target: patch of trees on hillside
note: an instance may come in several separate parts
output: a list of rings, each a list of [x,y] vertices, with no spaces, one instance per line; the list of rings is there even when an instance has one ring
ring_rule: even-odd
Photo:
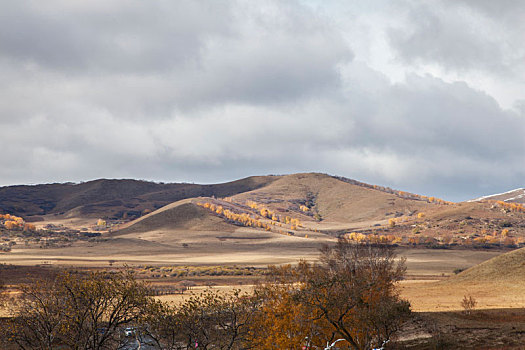
[[[34,225],[29,223],[26,223],[23,218],[8,214],[0,214],[0,227],[3,227],[8,230],[31,231],[35,231],[36,229]]]
[[[222,204],[210,202],[198,202],[197,205],[209,210],[229,222],[238,225],[247,227],[260,228],[269,231],[275,231],[282,234],[290,234],[290,232],[285,229],[295,230],[303,227],[303,226],[299,219],[279,214],[271,210],[252,201],[246,201],[246,209],[240,209],[238,207],[229,206],[229,204],[234,202],[223,201]]]
[[[495,201],[495,205],[501,207],[504,211],[511,212],[525,213],[525,206],[519,203],[508,202],[500,201]]]

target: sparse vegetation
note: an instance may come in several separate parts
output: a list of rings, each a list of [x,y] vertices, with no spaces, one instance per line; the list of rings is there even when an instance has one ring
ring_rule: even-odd
[[[467,315],[471,313],[474,309],[477,304],[477,302],[475,298],[471,295],[467,296],[468,295],[465,295],[460,304],[464,311]]]
[[[132,275],[127,273],[91,273],[85,276],[62,273],[52,280],[41,279],[32,284],[20,286],[21,295],[16,301],[14,306],[15,313],[10,321],[8,330],[9,338],[22,349],[55,349],[61,346],[73,349],[96,349],[117,348],[120,343],[120,338],[121,327],[137,320],[141,314],[140,310],[148,303],[146,286],[136,281]]]
[[[178,277],[182,278],[184,277],[207,276],[261,276],[266,274],[268,270],[265,268],[261,268],[241,266],[165,266],[154,266],[151,265],[147,266],[138,266],[137,269],[139,274],[143,274],[152,275]]]
[[[367,245],[356,245],[342,239],[336,247],[326,247],[321,254],[321,263],[314,265],[302,262],[296,267],[272,268],[265,281],[251,294],[242,294],[239,290],[227,295],[210,289],[199,295],[193,295],[177,306],[157,301],[148,295],[154,294],[149,287],[137,281],[134,275],[128,272],[93,272],[86,274],[64,272],[51,279],[41,279],[33,283],[20,286],[21,294],[15,304],[15,312],[9,323],[7,338],[23,349],[53,349],[63,347],[77,349],[119,348],[124,340],[120,335],[123,327],[135,324],[138,332],[154,340],[160,349],[191,349],[195,347],[225,349],[245,349],[294,348],[308,337],[310,346],[320,346],[336,337],[344,337],[350,349],[367,349],[373,344],[380,344],[391,337],[410,313],[409,304],[398,297],[393,284],[404,275],[404,262],[395,263],[392,250],[387,247],[374,247]]]

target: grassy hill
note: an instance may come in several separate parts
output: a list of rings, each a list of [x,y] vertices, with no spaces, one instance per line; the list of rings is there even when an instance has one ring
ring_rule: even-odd
[[[521,188],[513,190],[503,193],[486,196],[474,200],[472,201],[491,200],[502,201],[510,203],[516,203],[525,204],[525,188]]]
[[[451,281],[457,282],[476,281],[480,282],[487,281],[505,281],[511,283],[525,281],[525,248],[521,248],[501,255],[479,264],[472,267],[451,278]]]
[[[360,229],[388,225],[388,219],[404,216],[415,217],[418,212],[437,210],[445,205],[432,203],[416,198],[403,198],[396,194],[339,179],[325,174],[309,173],[274,177],[274,181],[256,189],[223,198],[200,197],[196,199],[173,203],[126,225],[122,232],[133,230],[153,231],[163,227],[192,229],[213,230],[219,231],[237,229],[242,223],[228,218],[211,210],[206,210],[202,207],[196,208],[194,204],[205,203],[227,210],[236,214],[249,216],[258,227],[283,234],[295,233],[303,236],[318,230]],[[286,223],[286,217],[301,223],[300,225]],[[261,211],[270,211],[273,215],[262,215]],[[280,219],[274,220],[270,219],[274,215]],[[245,226],[255,227],[251,224]]]
[[[393,235],[402,238],[400,243],[409,244],[412,236],[418,244],[440,244],[442,238],[447,236],[447,241],[454,244],[482,246],[486,244],[515,244],[524,233],[523,220],[524,214],[504,210],[493,203],[483,202],[448,203],[441,201],[432,201],[428,198],[319,173],[303,173],[281,176],[253,177],[219,185],[155,184],[128,183],[124,180],[113,183],[106,181],[97,183],[95,187],[62,200],[60,205],[77,206],[79,198],[84,198],[87,203],[73,208],[65,213],[64,217],[105,217],[109,211],[118,217],[133,210],[138,212],[137,216],[141,216],[143,210],[160,208],[120,227],[122,232],[150,232],[158,229],[232,232],[244,225],[195,204],[207,202],[235,213],[247,215],[255,221],[259,229],[268,229],[274,233],[306,235],[316,231],[337,235],[353,231],[365,234]],[[261,210],[267,210],[275,214],[280,219],[272,223],[271,216],[261,215]],[[286,217],[300,221],[300,226],[284,223]],[[514,239],[510,240],[502,236],[503,229]],[[107,201],[88,203],[103,198]],[[123,207],[136,205],[127,211]],[[397,225],[391,226],[391,220],[395,220]],[[104,193],[100,196],[95,195],[100,191]],[[177,199],[168,203],[171,197]]]
[[[232,232],[243,226],[279,234],[304,236],[319,232],[335,236],[354,233],[355,240],[375,242],[387,240],[395,244],[440,247],[466,246],[478,248],[521,247],[525,242],[525,213],[492,201],[452,203],[339,177],[316,173],[302,173],[282,176],[257,176],[221,184],[200,185],[190,184],[162,184],[132,180],[97,180],[79,184],[55,184],[31,186],[15,186],[0,188],[0,211],[21,216],[30,221],[45,215],[42,226],[49,222],[86,230],[93,227],[96,218],[122,219],[129,222],[124,225],[113,219],[109,225],[120,224],[119,228],[128,232],[151,232],[161,229],[195,231],[217,231]],[[211,205],[225,209],[234,215],[245,215],[252,221],[248,224],[209,209]],[[208,202],[208,208],[198,207],[199,201]]]
[[[203,196],[211,196],[224,197],[252,190],[266,185],[272,182],[277,178],[270,176],[256,176],[221,184],[202,185],[181,183],[165,184],[134,180],[113,180],[101,179],[78,184],[69,183],[28,186],[12,186],[0,188],[0,213],[7,213],[26,218],[50,214],[59,214],[68,217],[106,217],[110,218],[137,217],[141,216],[144,210],[154,210],[181,199]]]
[[[171,204],[164,207],[127,224],[117,233],[122,234],[160,230],[180,230],[203,231],[221,231],[228,232],[233,231],[234,227],[226,223],[220,218],[214,215],[207,210],[196,205],[190,200],[183,200]]]
[[[298,207],[305,204],[314,214],[318,214],[321,220],[332,222],[348,222],[374,220],[379,220],[402,215],[412,215],[417,212],[434,206],[424,201],[399,197],[399,196],[376,189],[346,182],[332,176],[321,174],[309,173],[311,174],[296,174],[284,176],[262,188],[233,196],[234,200],[241,201],[252,200],[266,205],[277,210],[293,212],[305,214]]]

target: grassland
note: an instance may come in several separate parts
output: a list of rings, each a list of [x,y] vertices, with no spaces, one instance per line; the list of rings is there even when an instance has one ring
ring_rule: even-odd
[[[52,226],[84,232],[96,229],[100,236],[83,239],[55,240],[64,234],[49,230],[46,236],[25,238],[20,232],[2,233],[2,238],[11,248],[11,252],[0,254],[0,262],[4,263],[0,278],[14,285],[27,281],[27,275],[52,274],[55,268],[94,269],[120,269],[126,266],[135,270],[138,277],[151,283],[158,291],[162,300],[177,302],[188,295],[181,286],[197,292],[208,287],[224,290],[239,288],[247,291],[262,276],[267,265],[295,263],[301,259],[315,261],[322,244],[334,244],[337,236],[352,233],[357,237],[388,237],[396,240],[398,256],[407,258],[407,279],[399,283],[400,294],[409,300],[421,319],[405,331],[406,344],[413,342],[413,348],[426,348],[421,339],[431,339],[437,343],[451,340],[436,338],[436,334],[475,334],[480,340],[484,332],[492,337],[491,344],[511,344],[513,331],[508,320],[515,319],[516,333],[525,328],[525,264],[525,251],[519,250],[506,254],[508,250],[522,246],[525,241],[525,214],[508,210],[492,202],[454,203],[437,202],[388,190],[349,183],[323,174],[296,174],[287,176],[256,177],[209,188],[205,186],[173,186],[168,188],[140,184],[140,188],[128,193],[125,201],[110,210],[112,216],[129,202],[141,202],[141,210],[169,197],[170,191],[175,191],[181,200],[164,206],[135,220],[111,220],[99,211],[112,200],[105,197],[102,208],[96,207],[97,197],[107,184],[102,182],[90,184],[86,190],[94,206],[73,207],[78,201],[76,194],[61,204],[67,211],[40,215],[31,219],[38,228]],[[271,227],[267,230],[230,220],[216,212],[197,204],[210,203]],[[469,317],[462,314],[461,300],[467,294],[477,299],[476,311]],[[108,226],[97,227],[99,217],[108,221]],[[287,223],[286,217],[297,219],[300,225]],[[274,212],[277,221],[260,211]],[[486,320],[493,320],[498,325],[490,328]],[[495,310],[510,317],[502,320]],[[204,197],[186,198],[194,193]],[[87,209],[90,215],[81,215]],[[467,341],[460,346],[470,346]]]

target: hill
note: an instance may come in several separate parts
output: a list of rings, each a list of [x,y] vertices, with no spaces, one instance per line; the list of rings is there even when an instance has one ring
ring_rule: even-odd
[[[204,185],[181,183],[165,184],[134,180],[115,180],[101,179],[78,184],[69,183],[36,185],[32,186],[9,186],[0,188],[0,213],[7,213],[26,218],[51,214],[58,214],[67,217],[104,217],[117,219],[139,217],[146,210],[154,210],[181,199],[203,196],[213,196],[224,197],[255,189],[273,182],[276,178],[272,176],[256,176],[221,184]]]
[[[178,230],[201,231],[215,231],[219,230],[225,232],[233,231],[233,227],[217,216],[214,215],[207,210],[195,204],[190,200],[183,200],[171,204],[144,216],[123,226],[118,232],[119,235],[123,234],[161,230]]]
[[[470,268],[451,278],[451,281],[458,282],[474,281],[478,282],[493,281],[512,283],[525,281],[525,248],[521,248],[498,256]]]
[[[515,189],[507,192],[485,196],[472,200],[475,201],[489,200],[502,201],[512,203],[518,203],[525,204],[525,188],[518,188],[520,189]]]
[[[275,177],[274,181],[257,189],[222,198],[201,197],[171,204],[125,225],[117,233],[154,231],[161,228],[175,230],[186,229],[220,231],[231,231],[243,226],[252,229],[258,229],[286,235],[310,236],[318,231],[336,236],[349,230],[369,230],[386,229],[390,220],[401,218],[405,221],[415,220],[418,213],[437,211],[451,204],[431,203],[415,195],[406,198],[397,192],[387,190],[323,174],[308,173]]]
[[[221,184],[200,185],[190,184],[162,184],[133,180],[97,180],[79,184],[55,184],[31,186],[15,186],[0,188],[0,212],[18,215],[29,221],[41,220],[37,228],[50,227],[55,230],[107,231],[128,230],[123,232],[152,232],[160,230],[232,232],[244,227],[250,230],[269,231],[276,234],[306,237],[320,232],[334,237],[343,235],[359,242],[379,242],[427,247],[451,248],[458,246],[487,249],[506,247],[522,247],[525,243],[525,209],[518,203],[482,200],[478,202],[453,203],[335,176],[317,173],[302,173],[280,176],[257,176]],[[100,225],[96,224],[98,218],[108,219]]]
[[[525,248],[515,250],[501,254],[473,266],[462,272],[447,279],[436,282],[420,281],[409,281],[401,284],[401,294],[409,299],[414,310],[425,311],[452,310],[463,310],[461,303],[464,296],[472,296],[477,302],[476,308],[483,309],[510,308],[525,308],[525,302],[522,295],[525,287]],[[456,259],[459,266],[467,262]],[[476,252],[465,252],[465,257]]]
[[[295,214],[306,220],[315,220],[323,222],[342,223],[371,221],[384,220],[405,215],[413,215],[418,212],[435,206],[422,199],[409,197],[405,198],[398,195],[398,191],[390,193],[359,182],[353,182],[324,174],[309,173],[305,174],[294,174],[281,177],[264,187],[233,196],[233,200],[239,202],[253,201],[261,204],[278,212]],[[303,211],[300,206],[307,207]]]

